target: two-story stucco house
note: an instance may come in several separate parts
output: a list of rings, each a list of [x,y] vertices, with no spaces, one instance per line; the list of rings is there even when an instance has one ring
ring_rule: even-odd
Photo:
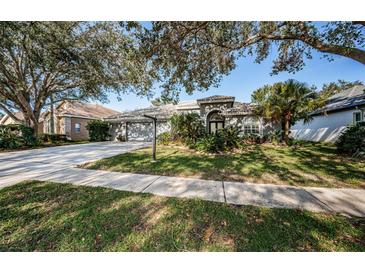
[[[263,135],[272,128],[270,123],[265,121],[261,117],[257,117],[253,112],[253,105],[248,103],[243,103],[235,101],[235,97],[231,96],[224,96],[216,95],[192,101],[184,102],[175,105],[170,104],[159,106],[152,106],[148,108],[133,110],[110,116],[104,119],[111,124],[111,133],[114,140],[119,136],[124,136],[127,141],[148,141],[152,140],[153,133],[151,120],[143,116],[144,114],[157,117],[157,135],[170,130],[169,118],[176,113],[185,113],[194,112],[198,114],[206,127],[206,131],[211,133],[225,127],[237,125],[241,130],[241,134],[252,134]]]

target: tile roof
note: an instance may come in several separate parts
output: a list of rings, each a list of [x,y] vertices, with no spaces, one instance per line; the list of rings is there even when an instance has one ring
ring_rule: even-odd
[[[202,103],[219,102],[232,102],[236,99],[235,98],[234,96],[233,96],[213,95],[215,96],[211,96],[204,98],[198,99],[197,102],[198,104]]]
[[[312,111],[312,115],[344,109],[353,108],[357,106],[365,105],[365,86],[363,85],[358,85],[351,88],[347,89],[332,96],[328,98],[326,105],[323,107],[313,112]]]
[[[182,102],[176,105],[172,104],[168,104],[159,106],[151,106],[146,108],[142,108],[124,112],[108,116],[108,117],[103,118],[107,121],[113,122],[126,121],[136,121],[142,122],[151,120],[143,116],[146,115],[155,116],[159,120],[166,120],[170,118],[174,113],[178,113],[180,111],[192,110],[196,110],[200,109],[199,101],[208,102],[233,102],[233,107],[222,111],[222,115],[226,116],[245,115],[249,115],[253,113],[254,105],[249,103],[234,102],[235,97],[231,96],[221,96],[217,95],[197,100],[189,101]]]
[[[120,112],[110,109],[98,104],[94,104],[86,103],[75,101],[67,101],[65,106],[64,109],[58,110],[57,111],[57,115],[61,116],[65,116],[67,115],[71,116],[75,116],[100,119],[106,117],[119,114]]]
[[[225,109],[222,113],[224,116],[228,116],[243,115],[253,114],[253,112],[255,105],[251,103],[247,103],[235,102],[234,103],[232,108]]]
[[[191,101],[184,101],[177,104],[176,107],[179,110],[183,110],[194,109],[198,109],[200,108],[197,102],[197,100],[193,100]]]
[[[127,111],[114,115],[109,116],[105,118],[104,119],[108,121],[118,120],[119,121],[149,121],[149,119],[143,116],[146,115],[154,116],[159,120],[164,120],[169,118],[172,114],[176,112],[176,105],[170,104],[166,104],[168,105],[154,106],[134,110],[130,111]]]

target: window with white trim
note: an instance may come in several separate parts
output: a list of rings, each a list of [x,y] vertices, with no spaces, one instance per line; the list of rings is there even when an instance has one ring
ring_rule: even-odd
[[[79,123],[75,123],[75,131],[76,133],[80,133],[81,131],[81,124]]]
[[[255,124],[247,124],[249,125],[244,125],[244,134],[247,135],[253,134],[258,135],[259,133],[259,125]]]

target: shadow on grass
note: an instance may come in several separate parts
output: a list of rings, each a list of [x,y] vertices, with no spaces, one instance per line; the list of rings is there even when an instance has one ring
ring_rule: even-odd
[[[364,234],[365,223],[364,219],[353,220],[338,216],[312,213],[296,210],[268,209],[253,207],[239,207],[218,203],[195,200],[164,198],[146,194],[137,194],[107,189],[38,182],[28,182],[0,190],[0,251],[182,251],[307,251],[311,250],[324,251],[365,251]]]
[[[151,163],[149,150],[145,149],[104,159],[87,166],[87,168],[108,170],[113,171],[172,176],[179,176],[196,177],[204,179],[236,181],[246,181],[264,183],[275,183],[299,186],[340,187],[365,187],[365,164],[358,160],[337,155],[333,146],[321,144],[305,144],[299,147],[268,146],[262,145],[251,145],[239,152],[222,155],[199,154],[194,151],[163,146],[158,149],[158,163]]]

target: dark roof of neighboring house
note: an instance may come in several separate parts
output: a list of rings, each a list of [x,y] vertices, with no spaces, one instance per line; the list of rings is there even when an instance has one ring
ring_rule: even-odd
[[[354,107],[365,105],[365,86],[363,85],[358,85],[351,88],[347,89],[332,96],[328,99],[326,104],[324,107],[317,110],[312,113],[312,115],[321,114],[326,112],[330,112],[340,110],[351,108],[356,108]]]
[[[198,99],[197,102],[198,104],[203,103],[207,103],[224,102],[233,102],[235,99],[235,97],[233,96],[213,95],[215,96],[211,96],[204,98]]]
[[[110,109],[98,104],[93,104],[75,101],[69,101],[65,102],[65,109],[57,110],[57,115],[60,116],[73,116],[89,118],[95,118],[99,119],[113,115],[121,114],[120,113],[120,112]]]

